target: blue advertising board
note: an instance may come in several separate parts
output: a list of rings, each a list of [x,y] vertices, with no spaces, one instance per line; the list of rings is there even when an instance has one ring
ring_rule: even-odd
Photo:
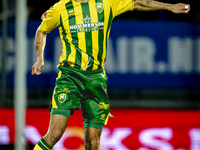
[[[196,24],[187,22],[147,21],[126,21],[113,21],[111,29],[110,38],[108,44],[108,48],[105,68],[108,78],[108,87],[115,87],[120,88],[124,87],[137,88],[177,88],[186,89],[190,88],[195,89],[200,89],[200,24]],[[31,76],[31,66],[35,63],[36,59],[34,44],[34,38],[36,30],[40,23],[40,21],[29,21],[27,28],[27,59],[27,71],[27,84],[29,88],[39,87],[54,87],[58,71],[56,66],[59,62],[59,57],[61,54],[62,47],[57,28],[47,35],[47,43],[44,54],[45,64],[41,71],[42,71],[42,75],[38,76]],[[13,87],[14,65],[15,42],[14,33],[15,33],[14,24],[9,24],[8,39],[7,41],[8,45],[6,61],[7,67],[7,74],[8,86],[12,88]]]

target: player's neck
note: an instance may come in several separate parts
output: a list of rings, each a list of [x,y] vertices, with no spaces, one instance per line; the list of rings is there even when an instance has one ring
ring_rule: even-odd
[[[88,0],[74,0],[77,2],[84,3],[90,1]]]

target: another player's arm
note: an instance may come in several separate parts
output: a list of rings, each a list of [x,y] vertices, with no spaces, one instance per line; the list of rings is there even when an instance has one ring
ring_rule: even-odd
[[[134,3],[134,9],[140,11],[148,11],[161,10],[165,10],[172,11],[174,13],[188,13],[190,10],[190,6],[189,4],[185,4],[181,3],[175,4],[164,3],[152,0],[135,0]]]
[[[44,63],[44,58],[43,56],[44,50],[46,43],[46,34],[41,32],[40,29],[40,27],[39,27],[36,32],[35,39],[35,44],[36,50],[37,60],[35,64],[33,65],[32,70],[32,75],[39,75],[41,74],[40,69],[43,67]]]

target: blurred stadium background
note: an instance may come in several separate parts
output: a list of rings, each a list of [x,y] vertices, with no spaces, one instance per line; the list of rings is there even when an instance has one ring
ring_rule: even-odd
[[[108,125],[103,129],[101,150],[108,150],[200,150],[200,11],[197,1],[179,0],[162,0],[162,2],[173,3],[189,3],[192,11],[188,14],[174,14],[168,11],[138,12],[134,11],[123,14],[115,18],[112,24],[107,55],[106,70],[108,78],[108,92],[110,99],[111,113],[115,116],[115,120],[111,118]],[[27,80],[26,105],[27,109],[25,134],[27,150],[32,149],[34,144],[45,134],[48,126],[49,117],[48,106],[51,100],[52,93],[57,75],[57,66],[61,50],[61,42],[58,34],[58,30],[54,29],[47,37],[47,43],[44,56],[45,58],[45,64],[42,70],[42,75],[38,76],[31,76],[31,68],[36,59],[34,44],[34,36],[37,28],[41,22],[40,17],[46,10],[56,2],[56,0],[27,0],[27,13],[28,17],[27,28],[27,57],[21,59],[26,59],[27,63]],[[0,0],[0,109],[0,150],[9,150],[13,149],[14,139],[14,83],[16,40],[15,36],[16,10],[16,0],[5,0],[8,6],[4,7],[3,0]],[[83,149],[83,134],[80,110],[71,119],[69,123],[69,129],[65,134],[62,140],[54,149],[64,150],[73,149]],[[3,12],[7,11],[6,28],[3,25]],[[2,36],[4,30],[7,30],[6,39]]]

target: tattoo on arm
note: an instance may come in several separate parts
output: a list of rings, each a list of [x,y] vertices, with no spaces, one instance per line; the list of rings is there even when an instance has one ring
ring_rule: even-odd
[[[36,45],[36,51],[40,50],[39,49],[39,45]]]
[[[150,5],[150,2],[154,0],[146,0],[146,4],[149,5]]]
[[[39,47],[39,45],[42,43],[40,42],[36,42],[36,51],[38,51]]]

